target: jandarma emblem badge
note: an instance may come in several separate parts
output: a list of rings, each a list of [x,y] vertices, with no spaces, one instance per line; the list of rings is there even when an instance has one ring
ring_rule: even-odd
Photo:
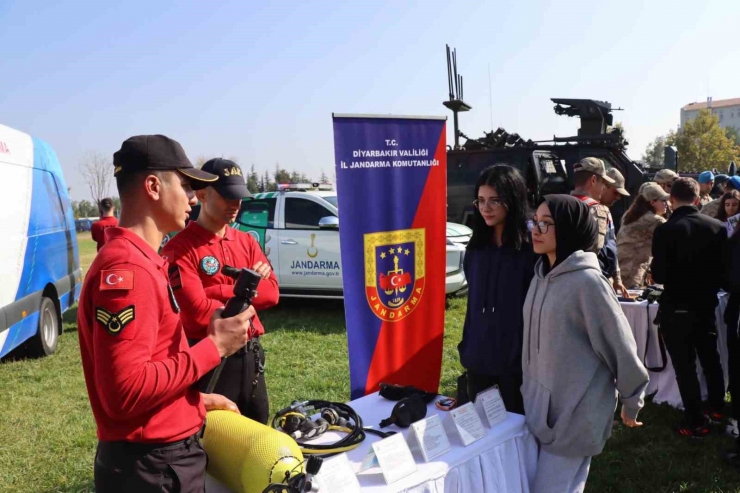
[[[388,232],[373,233],[364,235],[365,284],[368,303],[376,316],[384,321],[395,322],[408,316],[418,305],[424,290],[425,260],[425,230],[421,228]]]
[[[211,276],[215,275],[218,271],[220,266],[219,261],[215,257],[211,256],[207,256],[202,258],[200,262],[200,267],[207,275]]]

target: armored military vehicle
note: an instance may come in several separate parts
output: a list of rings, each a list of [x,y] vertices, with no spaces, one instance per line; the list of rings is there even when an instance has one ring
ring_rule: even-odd
[[[628,143],[619,127],[613,127],[612,105],[608,102],[586,99],[553,99],[555,114],[580,118],[580,127],[577,135],[541,141],[525,140],[516,133],[511,134],[500,128],[476,139],[467,136],[459,130],[458,113],[468,111],[472,108],[462,100],[462,77],[457,72],[455,51],[451,52],[447,47],[448,75],[450,99],[442,103],[454,113],[454,146],[448,146],[447,159],[447,201],[448,221],[471,226],[473,214],[474,185],[481,171],[490,166],[498,164],[507,164],[518,168],[525,177],[530,205],[535,208],[543,195],[554,193],[569,193],[573,188],[573,165],[585,157],[597,157],[602,159],[607,169],[616,167],[625,178],[627,189],[634,198],[637,194],[639,187],[647,178],[642,166],[627,155],[626,150]],[[612,213],[617,227],[631,200],[623,197],[613,206]],[[459,143],[461,137],[466,140],[464,144]]]

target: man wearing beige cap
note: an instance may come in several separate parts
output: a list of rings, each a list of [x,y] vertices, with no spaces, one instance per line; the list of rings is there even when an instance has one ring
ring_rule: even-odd
[[[575,189],[571,194],[586,204],[591,211],[598,224],[598,231],[597,242],[592,251],[597,254],[602,272],[606,277],[612,279],[615,290],[622,291],[623,297],[630,297],[622,282],[619,269],[614,224],[608,207],[598,202],[605,187],[616,185],[616,181],[612,177],[608,176],[603,161],[594,157],[586,157],[574,166],[574,181]]]
[[[614,180],[614,184],[606,184],[602,191],[600,201],[604,205],[610,208],[622,197],[629,197],[630,195],[625,188],[625,180],[623,176],[615,167],[607,171],[606,175]]]
[[[668,169],[663,169],[658,171],[654,177],[654,181],[660,185],[665,191],[665,192],[670,194],[672,185],[680,177],[677,173],[672,170]]]

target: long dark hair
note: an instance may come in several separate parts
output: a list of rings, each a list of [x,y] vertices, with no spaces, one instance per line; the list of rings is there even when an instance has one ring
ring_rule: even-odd
[[[723,222],[727,221],[728,217],[725,208],[725,204],[727,200],[732,199],[738,200],[740,203],[740,192],[736,190],[732,190],[723,195],[720,200],[719,207],[716,218]]]
[[[641,195],[639,195],[633,202],[623,216],[622,221],[622,225],[627,225],[636,221],[649,212],[657,213],[651,202]]]
[[[511,246],[517,249],[521,248],[522,244],[529,241],[527,223],[529,216],[529,211],[525,181],[520,173],[516,168],[506,165],[495,165],[484,170],[476,182],[474,192],[474,199],[477,199],[480,186],[489,186],[494,188],[505,206],[507,211],[502,238],[502,244]],[[467,248],[480,248],[492,243],[494,227],[487,226],[479,210],[475,207],[473,221],[473,233]]]

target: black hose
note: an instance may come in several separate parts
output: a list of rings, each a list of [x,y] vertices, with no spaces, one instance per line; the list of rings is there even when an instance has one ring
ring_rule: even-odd
[[[367,432],[373,434],[382,438],[386,438],[394,434],[373,429],[364,429],[362,419],[356,411],[350,406],[344,403],[318,400],[304,402],[302,407],[311,408],[318,411],[325,408],[334,408],[345,413],[354,424],[350,433],[338,441],[331,444],[313,444],[309,445],[310,450],[319,452],[323,451],[327,451],[327,453],[312,454],[324,457],[330,457],[341,452],[329,452],[337,449],[354,446],[358,445],[365,440]],[[291,406],[280,411],[275,415],[272,421],[272,427],[278,430],[282,431],[278,424],[281,416],[289,412],[297,411],[296,406]],[[308,445],[304,443],[299,442],[299,446]],[[303,451],[306,456],[310,452]],[[311,419],[307,415],[305,419]]]

